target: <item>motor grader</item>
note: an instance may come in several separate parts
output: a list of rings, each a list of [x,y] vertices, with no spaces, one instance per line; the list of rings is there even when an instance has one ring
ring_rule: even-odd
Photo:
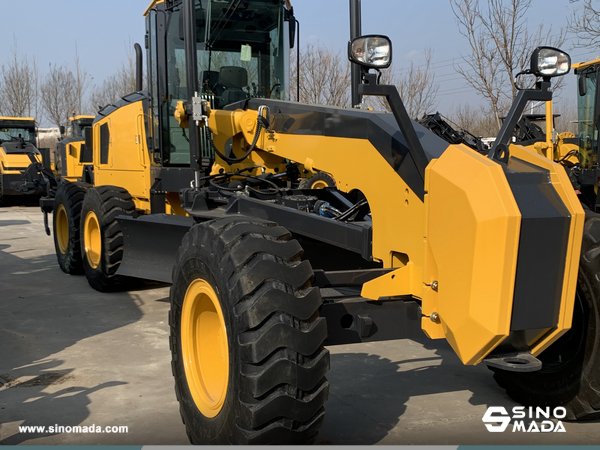
[[[360,94],[387,97],[393,114],[288,102],[289,42],[293,40],[293,10],[283,1],[155,0],[145,12],[148,92],[141,89],[99,112],[89,136],[93,150],[93,178],[89,187],[60,184],[54,200],[54,215],[62,207],[68,220],[56,230],[64,240],[56,252],[71,249],[71,266],[82,265],[89,283],[98,290],[124,289],[133,278],[171,283],[169,323],[175,390],[189,438],[194,443],[307,443],[313,441],[324,417],[324,404],[328,395],[329,345],[420,337],[447,340],[465,365],[484,363],[502,376],[502,384],[527,393],[529,403],[566,406],[569,418],[592,417],[598,408],[594,391],[597,344],[596,217],[592,212],[585,213],[564,168],[533,150],[511,144],[512,132],[529,101],[551,101],[551,77],[567,74],[571,59],[562,51],[541,46],[533,53],[530,72],[540,79],[535,88],[520,92],[493,147],[485,156],[463,145],[450,145],[409,118],[395,86],[379,85],[377,73],[391,64],[391,42],[385,36],[361,36],[349,42],[349,59],[361,67]],[[306,190],[299,182],[315,173],[332,174],[336,186]]]
[[[4,202],[5,197],[10,196],[24,195],[18,187],[21,183],[23,174],[30,162],[29,153],[38,162],[42,163],[42,156],[40,152],[36,147],[36,126],[34,118],[9,117],[0,117],[0,207]]]
[[[89,167],[89,163],[93,163],[92,156],[92,149],[85,146],[85,130],[91,127],[95,116],[85,115],[75,115],[75,111],[73,111],[73,116],[69,117],[67,127],[61,126],[61,140],[57,143],[56,165],[56,169],[61,178],[67,181],[89,181],[92,175],[88,172],[84,172],[84,167]]]

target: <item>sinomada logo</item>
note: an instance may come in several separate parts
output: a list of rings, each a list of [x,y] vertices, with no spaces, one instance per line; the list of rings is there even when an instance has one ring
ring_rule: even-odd
[[[503,432],[507,430],[512,421],[512,432],[564,432],[566,431],[560,419],[566,418],[566,409],[562,407],[551,408],[531,407],[527,408],[522,406],[512,407],[512,415],[503,407],[492,406],[488,408],[482,419],[489,432]]]

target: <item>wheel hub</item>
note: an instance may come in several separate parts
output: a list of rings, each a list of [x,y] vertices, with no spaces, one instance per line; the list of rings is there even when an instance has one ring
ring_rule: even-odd
[[[223,313],[216,293],[212,287],[206,280],[196,279],[191,283],[186,292],[184,299],[181,320],[181,341],[182,353],[186,376],[192,397],[197,407],[204,416],[211,418],[216,416],[221,410],[225,401],[229,375],[229,355],[226,328]]]
[[[67,253],[68,248],[69,234],[69,228],[68,219],[67,215],[66,210],[63,204],[59,204],[57,210],[55,218],[56,222],[56,236],[58,245],[60,251],[63,255]]]
[[[99,266],[101,254],[101,235],[99,223],[95,213],[93,211],[89,211],[86,216],[84,224],[84,230],[83,234],[84,238],[84,246],[87,260],[90,266],[95,269]]]
[[[311,186],[311,189],[322,189],[328,187],[328,185],[326,181],[322,180],[315,180]]]

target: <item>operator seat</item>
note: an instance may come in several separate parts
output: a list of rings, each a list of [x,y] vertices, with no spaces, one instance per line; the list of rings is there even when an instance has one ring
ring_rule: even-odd
[[[248,86],[248,76],[247,71],[245,68],[234,66],[224,66],[220,68],[219,79],[219,84],[223,86],[225,89],[221,95],[223,107],[224,105],[247,99],[249,95],[241,89]]]

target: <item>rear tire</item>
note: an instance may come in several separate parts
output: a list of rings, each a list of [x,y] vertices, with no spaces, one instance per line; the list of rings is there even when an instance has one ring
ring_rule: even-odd
[[[116,219],[118,215],[128,215],[133,216],[135,212],[135,204],[126,189],[113,186],[98,186],[90,189],[86,192],[82,207],[80,223],[81,237],[81,251],[85,275],[91,287],[100,292],[106,292],[120,290],[126,290],[129,286],[129,278],[116,275],[121,262],[123,254],[123,236],[121,228]]]
[[[538,357],[544,364],[539,372],[526,373],[510,372],[494,368],[494,378],[500,386],[506,389],[508,395],[517,401],[527,406],[553,407],[562,406],[567,410],[567,420],[585,420],[600,418],[600,393],[597,389],[600,384],[600,280],[600,215],[586,211],[586,219],[584,230],[575,307],[571,329]]]
[[[329,383],[325,377],[329,364],[329,353],[322,344],[327,334],[325,319],[318,317],[318,309],[322,302],[319,289],[311,287],[312,269],[307,261],[301,262],[302,249],[286,229],[273,223],[238,216],[220,219],[194,226],[184,238],[177,254],[172,276],[170,321],[171,333],[172,368],[181,415],[191,442],[197,444],[301,444],[313,442],[324,419],[324,403],[328,396]],[[214,310],[221,311],[221,324],[218,328],[201,325],[202,313],[207,312],[217,319]],[[199,285],[214,294],[199,296],[193,294]],[[223,354],[211,360],[207,355],[220,347]],[[205,377],[212,377],[212,391],[197,386],[206,386]],[[202,305],[197,317],[190,313],[193,305]],[[213,308],[207,301],[210,296],[217,306]],[[204,348],[202,342],[214,342]],[[200,325],[190,333],[194,324]]]
[[[321,189],[327,187],[336,187],[336,183],[334,179],[328,174],[324,172],[317,172],[310,178],[302,178],[299,183],[299,189]]]
[[[62,271],[68,274],[83,274],[84,271],[81,252],[80,239],[80,219],[82,206],[87,187],[78,183],[63,182],[58,185],[55,197],[53,213],[53,226],[54,244],[58,262]]]

